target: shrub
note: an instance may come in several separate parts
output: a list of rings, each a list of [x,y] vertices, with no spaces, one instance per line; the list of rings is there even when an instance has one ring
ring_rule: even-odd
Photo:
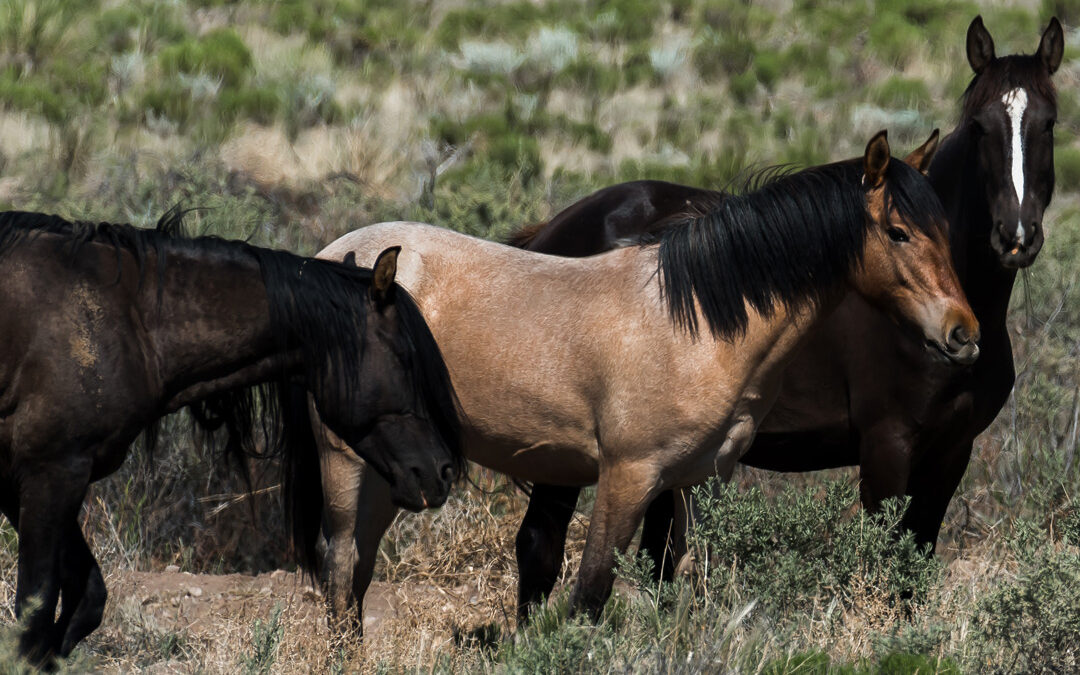
[[[157,116],[165,118],[181,126],[187,124],[195,109],[192,98],[179,82],[174,81],[146,90],[141,97],[141,109]]]
[[[713,484],[712,489],[699,488],[694,495],[699,501],[700,519],[692,541],[699,551],[708,551],[717,574],[727,574],[732,564],[736,564],[736,583],[748,594],[777,609],[806,607],[823,592],[845,600],[856,577],[894,602],[903,602],[910,595],[916,598],[923,596],[938,573],[939,564],[917,548],[911,534],[898,531],[904,503],[889,500],[878,515],[859,510],[853,517],[847,514],[858,502],[857,490],[849,484],[834,482],[819,490],[813,487],[800,492],[788,489],[771,502],[755,487],[742,493],[732,484]]]
[[[1080,551],[1072,545],[1056,545],[1048,540],[1042,530],[1030,522],[1020,521],[1008,541],[1012,554],[1020,565],[1015,578],[1002,580],[978,601],[974,621],[974,642],[981,650],[984,672],[1075,672],[1080,666],[1080,616],[1075,609],[1080,606]]]
[[[136,32],[142,18],[141,12],[135,7],[127,5],[107,9],[96,16],[94,23],[96,32],[100,39],[112,52],[123,52],[132,49],[136,43]]]
[[[715,79],[723,74],[742,74],[749,68],[754,58],[756,48],[753,42],[746,38],[711,31],[707,31],[694,50],[692,60],[700,75],[706,79]]]
[[[231,29],[217,29],[198,39],[187,39],[179,43],[162,49],[158,57],[163,69],[168,74],[186,73],[191,74],[202,73],[218,77],[228,86],[236,86],[242,83],[252,65],[251,53],[236,32]]]
[[[925,83],[920,80],[905,78],[901,76],[894,75],[872,89],[873,100],[880,105],[887,107],[920,108],[926,108],[931,102],[929,91]]]
[[[1063,22],[1068,25],[1075,25],[1080,19],[1080,0],[1043,0],[1041,16],[1056,16]]]
[[[1066,190],[1074,191],[1080,188],[1080,149],[1073,147],[1056,148],[1054,160],[1056,179],[1059,185]]]
[[[867,44],[871,51],[889,66],[902,67],[908,63],[913,55],[917,54],[925,43],[924,31],[908,22],[902,15],[890,12],[886,12],[878,17],[870,26]]]
[[[63,123],[68,118],[70,107],[69,102],[38,78],[18,77],[14,69],[0,70],[0,103],[6,107],[37,114],[55,124]]]
[[[254,88],[226,89],[219,95],[217,104],[219,113],[223,119],[231,121],[239,117],[247,118],[262,124],[270,124],[277,116],[282,106],[281,97],[275,89],[268,87]]]
[[[506,138],[504,147],[478,155],[464,165],[450,170],[443,174],[435,186],[433,211],[420,214],[422,219],[471,235],[499,239],[516,227],[541,220],[548,210],[544,192],[534,179],[537,169],[530,161],[539,162],[539,157],[532,160],[518,154],[522,148],[511,145],[514,141]],[[521,166],[510,163],[515,159],[521,159]]]

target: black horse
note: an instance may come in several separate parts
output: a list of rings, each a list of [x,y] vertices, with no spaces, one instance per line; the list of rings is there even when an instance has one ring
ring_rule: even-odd
[[[1015,378],[1005,317],[1017,269],[1032,264],[1043,243],[1042,217],[1054,191],[1053,133],[1057,102],[1051,78],[1063,56],[1063,28],[1052,18],[1034,54],[996,57],[991,35],[977,16],[967,32],[967,58],[976,75],[964,94],[960,123],[933,158],[928,174],[949,216],[951,250],[960,280],[982,328],[981,357],[971,368],[943,368],[902,337],[894,324],[852,294],[788,366],[779,399],[763,424],[743,463],[779,471],[805,471],[859,464],[863,505],[874,510],[886,498],[903,495],[912,497],[902,524],[932,551],[950,500],[969,462],[974,438],[992,422],[1009,396]],[[546,223],[523,229],[508,242],[530,250],[566,256],[585,256],[652,238],[678,215],[724,199],[725,194],[650,180],[609,187],[579,201]],[[519,571],[519,618],[552,589],[562,563],[565,535],[580,489],[536,484],[516,542]],[[672,561],[664,559],[674,506],[670,494],[658,496],[647,513],[641,542],[660,570],[672,571]]]
[[[89,483],[116,472],[138,434],[166,414],[189,406],[200,426],[228,430],[227,450],[240,457],[265,442],[264,452],[284,452],[287,467],[290,453],[314,444],[285,441],[311,437],[304,397],[290,396],[298,384],[310,391],[327,425],[391,482],[396,503],[412,510],[441,504],[461,466],[458,408],[440,352],[411,297],[394,283],[398,248],[384,251],[372,271],[210,237],[186,238],[179,232],[181,213],[172,210],[153,231],[115,224],[72,223],[55,216],[17,212],[0,213],[0,404],[0,508],[19,532],[16,613],[26,625],[20,639],[20,653],[32,663],[48,664],[55,654],[65,655],[100,624],[107,594],[101,572],[82,534],[77,518]],[[290,479],[318,482],[318,477],[292,475]]]

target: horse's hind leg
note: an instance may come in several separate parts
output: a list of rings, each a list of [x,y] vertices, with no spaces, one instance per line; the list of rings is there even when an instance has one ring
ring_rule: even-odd
[[[562,567],[567,531],[580,492],[580,488],[534,484],[528,508],[516,538],[516,553],[519,575],[519,586],[517,616],[519,626],[526,624],[530,611],[551,593]]]
[[[658,492],[659,478],[656,467],[648,464],[618,464],[602,469],[597,489],[597,494],[578,576],[571,598],[571,613],[586,611],[594,620],[598,619],[611,592],[614,580],[615,552],[625,552],[648,505]]]
[[[673,540],[675,532],[675,500],[679,498],[673,490],[666,490],[658,495],[646,509],[639,550],[646,552],[653,563],[653,575],[656,580],[671,580],[676,562],[673,555],[676,544]]]
[[[68,461],[42,466],[22,473],[20,482],[19,555],[16,598],[16,613],[25,623],[25,629],[20,639],[20,653],[32,663],[47,664],[59,649],[62,636],[58,634],[54,620],[60,589],[60,567],[63,563],[62,546],[68,524],[77,522],[78,511],[89,482],[89,463],[68,456]]]
[[[62,638],[60,653],[62,657],[68,656],[76,644],[96,629],[101,623],[107,597],[107,592],[100,568],[89,548],[77,521],[73,521],[68,528],[61,561],[61,613],[57,623],[57,632]]]

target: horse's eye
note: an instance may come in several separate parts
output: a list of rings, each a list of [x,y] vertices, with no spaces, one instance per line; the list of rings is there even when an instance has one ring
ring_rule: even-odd
[[[903,230],[897,227],[889,227],[887,230],[887,234],[892,241],[899,243],[908,242],[909,238],[908,234]]]

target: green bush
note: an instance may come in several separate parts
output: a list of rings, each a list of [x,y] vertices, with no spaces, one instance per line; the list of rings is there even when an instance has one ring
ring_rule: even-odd
[[[272,123],[277,116],[282,106],[281,97],[275,89],[268,87],[255,88],[226,89],[221,92],[218,98],[217,107],[220,115],[224,120],[231,121],[237,118],[247,118],[264,125]]]
[[[1075,147],[1065,147],[1055,149],[1054,164],[1057,184],[1062,190],[1073,192],[1080,190],[1080,150]]]
[[[752,63],[756,52],[756,45],[749,39],[708,30],[693,51],[692,61],[701,76],[706,79],[715,79],[724,74],[732,75],[745,73]]]
[[[152,112],[155,116],[166,118],[181,126],[186,125],[191,118],[195,110],[195,105],[188,91],[178,83],[174,81],[149,89],[143,93],[140,101],[142,110]]]
[[[1071,545],[1058,545],[1050,542],[1041,528],[1027,521],[1017,523],[1008,543],[1019,565],[1015,578],[1004,578],[977,602],[973,641],[981,650],[984,672],[1076,672],[1080,665],[1080,605],[1080,550]]]
[[[909,62],[913,56],[920,53],[926,43],[924,30],[911,24],[900,14],[888,12],[877,17],[870,27],[868,35],[867,45],[875,55],[888,65],[901,68]]]
[[[520,147],[512,145],[514,141],[505,139],[506,146],[477,156],[462,166],[450,170],[440,176],[435,186],[433,211],[419,213],[421,219],[464,233],[487,238],[500,239],[515,228],[541,220],[548,211],[544,193],[535,179],[537,168],[531,165]],[[512,164],[520,158],[521,165]]]
[[[757,487],[741,492],[733,485],[714,485],[712,490],[702,488],[695,491],[701,515],[693,540],[699,551],[707,551],[715,562],[714,574],[728,574],[733,560],[736,566],[736,584],[768,606],[781,609],[806,608],[823,592],[845,599],[857,577],[894,602],[906,602],[906,597],[922,598],[938,574],[939,564],[916,547],[912,534],[898,531],[904,505],[898,501],[888,501],[879,515],[860,510],[853,516],[847,515],[858,502],[857,489],[846,483],[833,482],[820,489],[811,487],[801,492],[786,490],[775,500],[767,500]]]
[[[136,7],[129,5],[122,5],[117,7],[112,7],[98,14],[94,21],[96,32],[102,42],[106,44],[111,51],[116,52],[128,51],[136,45],[136,32],[141,21],[142,14]]]
[[[51,122],[58,125],[68,118],[70,103],[44,83],[32,78],[19,78],[13,68],[0,72],[0,104],[7,108],[20,110],[40,115]]]
[[[226,86],[237,86],[242,83],[252,65],[251,53],[240,37],[233,29],[226,28],[215,30],[198,39],[187,39],[179,43],[162,49],[159,55],[160,62],[165,73],[172,75],[179,73],[195,74],[201,73],[220,78]]]
[[[920,109],[926,108],[931,102],[929,91],[924,81],[894,75],[872,89],[872,97],[874,102],[885,107],[913,108]]]
[[[1043,0],[1041,15],[1045,17],[1054,16],[1058,17],[1061,21],[1067,25],[1074,25],[1080,22],[1080,0]]]

